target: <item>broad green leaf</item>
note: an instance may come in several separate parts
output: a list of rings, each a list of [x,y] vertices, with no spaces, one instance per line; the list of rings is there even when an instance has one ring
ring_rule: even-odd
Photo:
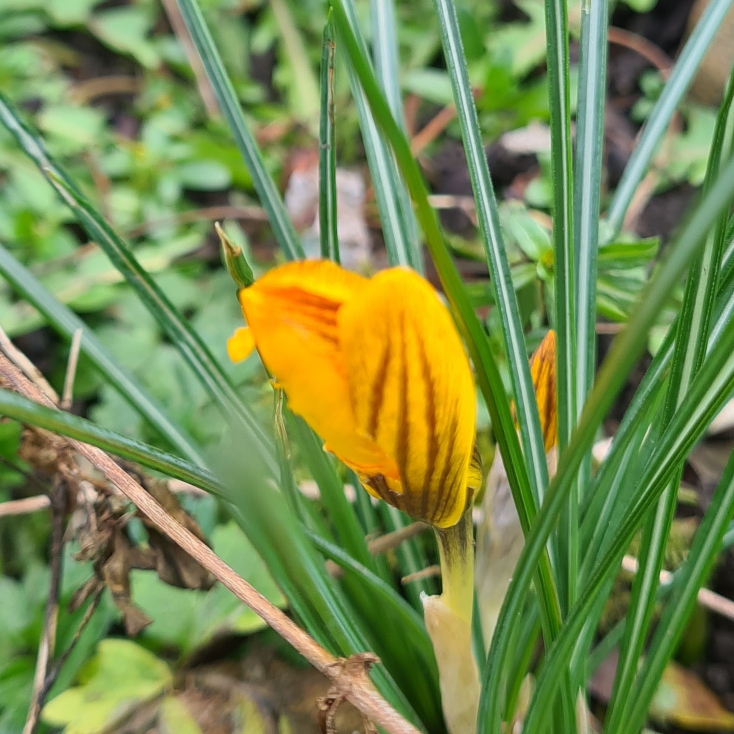
[[[64,727],[65,734],[100,734],[104,730],[112,727],[136,707],[158,695],[173,683],[173,677],[167,665],[145,649],[130,641],[110,638],[100,642],[96,656],[79,673],[79,685],[69,689],[50,701],[44,706],[41,717],[44,722],[54,726]]]
[[[202,730],[183,701],[172,696],[168,696],[161,702],[158,714],[158,726],[161,734],[202,734]]]
[[[143,67],[152,69],[158,66],[160,59],[154,44],[149,37],[155,19],[149,8],[140,4],[136,4],[102,11],[94,15],[88,25],[89,29],[101,40],[114,50],[132,55]]]
[[[160,643],[176,645],[184,654],[202,645],[218,634],[231,633],[249,634],[265,627],[266,623],[220,584],[206,592],[177,588],[164,584],[152,573],[145,571],[132,571],[132,601],[153,619],[153,623],[145,630],[144,637]],[[280,607],[285,607],[285,599],[273,581],[263,562],[239,527],[233,521],[217,527],[211,539],[214,552],[271,602]]]
[[[100,0],[48,0],[38,4],[45,9],[45,10],[52,19],[55,25],[63,27],[81,25],[87,21],[93,8],[100,3]]]
[[[100,109],[67,105],[57,105],[44,108],[37,118],[40,129],[55,139],[56,145],[61,148],[61,152],[67,155],[77,154],[91,147],[95,147],[103,137],[105,118]]]

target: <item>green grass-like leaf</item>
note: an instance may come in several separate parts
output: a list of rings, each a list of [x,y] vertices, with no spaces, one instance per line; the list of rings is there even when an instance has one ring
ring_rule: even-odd
[[[573,385],[566,385],[573,393],[572,403],[566,411],[574,427],[581,408],[592,388],[596,369],[596,335],[600,200],[602,184],[606,87],[607,28],[609,9],[606,1],[581,4],[581,27],[578,101],[574,169],[573,211],[574,285],[573,336],[558,353],[559,385],[562,380],[560,372],[572,369]],[[565,532],[568,538],[568,604],[573,604],[577,584],[579,560],[583,553],[579,528],[579,503],[591,478],[591,455],[586,455],[579,474],[577,491],[571,495],[568,508],[568,521],[560,524],[558,536],[562,540]],[[560,308],[556,309],[556,320],[561,318]],[[572,366],[560,360],[573,360]],[[573,357],[568,347],[575,347]]]
[[[87,325],[67,307],[61,303],[0,243],[0,272],[16,291],[40,312],[48,322],[61,336],[70,341],[76,331],[82,330],[80,350],[92,363],[100,373],[169,443],[187,459],[199,465],[204,465],[204,459],[190,437],[166,415],[165,410],[116,361]]]
[[[621,229],[626,212],[637,188],[643,178],[673,115],[679,103],[687,91],[712,40],[732,4],[732,0],[712,0],[707,6],[677,59],[674,69],[652,111],[625,169],[608,209],[605,230],[609,239],[613,239]]]
[[[624,638],[620,648],[620,657],[609,712],[608,727],[611,734],[619,732],[629,724],[627,712],[632,706],[632,692],[637,675],[638,663],[655,609],[655,594],[664,560],[665,550],[677,504],[677,492],[683,465],[664,493],[653,515],[645,522],[639,556],[640,570],[634,579]],[[681,309],[678,315],[675,344],[671,365],[667,392],[658,430],[666,428],[689,389],[705,356],[724,248],[728,213],[724,211],[709,235],[702,253],[693,262],[689,271]],[[709,190],[718,175],[722,161],[729,160],[730,141],[726,134],[734,87],[730,85],[724,102],[720,108],[710,155],[704,190]]]
[[[303,259],[303,250],[277,189],[266,169],[256,142],[243,117],[241,107],[233,86],[196,0],[177,0],[181,14],[204,67],[219,107],[231,131],[237,146],[246,164],[261,203],[267,213],[269,222],[280,248],[289,259]]]
[[[340,263],[337,223],[336,152],[335,141],[335,112],[334,89],[335,59],[335,36],[333,22],[329,16],[323,32],[320,84],[320,138],[319,161],[319,212],[321,257]]]
[[[595,432],[615,399],[630,369],[644,348],[648,332],[675,285],[697,252],[708,231],[734,195],[734,162],[724,169],[719,179],[669,250],[669,256],[645,289],[626,329],[617,336],[599,372],[595,387],[586,403],[577,427],[566,451],[561,457],[557,475],[551,483],[543,506],[537,516],[518,563],[499,618],[484,677],[479,719],[480,731],[500,734],[501,694],[510,654],[512,622],[520,613],[536,564],[543,554],[547,540],[573,486],[576,473],[586,453],[592,445]],[[565,637],[570,624],[567,619],[560,634]],[[557,676],[562,673],[563,667],[555,671]],[[580,600],[573,607],[578,608]],[[574,630],[577,635],[581,628]]]
[[[142,443],[103,428],[87,420],[66,412],[46,407],[4,388],[0,388],[0,414],[26,424],[31,425],[96,446],[125,459],[136,462],[149,469],[161,472],[170,477],[182,480],[220,497],[226,497],[224,488],[212,473],[202,467]]]
[[[634,730],[641,726],[659,681],[667,664],[675,650],[689,620],[699,590],[710,574],[719,551],[724,533],[734,513],[734,454],[732,454],[687,556],[682,568],[679,572],[675,589],[665,607],[654,636],[648,648],[643,665],[638,674],[639,685],[636,689],[634,698],[627,712],[626,726]]]
[[[709,423],[727,400],[734,385],[734,323],[729,323],[720,341],[706,360],[696,381],[658,444],[639,481],[639,490],[633,500],[627,506],[617,531],[608,549],[583,589],[564,623],[564,627],[548,654],[539,676],[537,686],[525,723],[524,731],[535,734],[543,730],[545,709],[553,699],[557,684],[555,679],[568,664],[582,630],[602,591],[616,573],[620,561],[646,513],[651,509],[677,471],[680,463],[701,436]],[[538,528],[542,521],[540,514]]]
[[[379,212],[382,230],[390,265],[407,265],[419,272],[423,272],[422,257],[412,221],[413,214],[408,195],[388,143],[384,138],[376,122],[358,76],[352,66],[348,65],[350,85],[359,120],[361,133]],[[369,67],[366,43],[359,33],[355,9],[351,0],[344,0],[342,7],[353,38]],[[340,34],[344,32],[337,23],[337,29]]]
[[[401,76],[398,47],[398,33],[394,0],[370,0],[370,8],[372,56],[376,77],[387,100],[395,120],[401,128],[405,130],[400,82]],[[395,193],[399,196],[399,204],[412,263],[414,268],[420,273],[424,273],[422,250],[417,224],[408,192],[401,180]],[[353,25],[355,32],[357,27]]]
[[[105,221],[59,166],[50,157],[44,149],[42,141],[25,126],[4,97],[0,94],[0,120],[12,134],[73,213],[89,237],[99,245],[135,291],[202,384],[224,413],[233,419],[245,422],[252,431],[253,437],[273,471],[275,466],[272,450],[272,442],[255,419],[249,409],[242,401],[219,364],[190,324],[181,316],[170,301],[138,262],[128,246]]]

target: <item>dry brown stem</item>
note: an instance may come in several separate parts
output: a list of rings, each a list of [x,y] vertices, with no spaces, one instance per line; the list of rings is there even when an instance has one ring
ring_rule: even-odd
[[[49,508],[50,504],[50,498],[46,495],[40,495],[18,500],[13,500],[0,503],[0,518],[29,514]]]
[[[137,94],[143,88],[143,80],[137,77],[120,75],[114,75],[89,79],[74,84],[70,91],[70,96],[74,102],[80,105],[87,104],[98,97],[107,95],[126,94]]]
[[[64,383],[62,397],[58,407],[67,411],[71,408],[73,399],[73,389],[78,363],[83,332],[81,328],[74,332],[71,344]]]
[[[174,520],[152,496],[108,455],[96,447],[71,439],[64,439],[68,446],[89,461],[109,482],[117,487],[150,521],[156,528],[183,549],[288,642],[318,670],[332,680],[334,692],[349,701],[368,718],[391,734],[418,734],[418,730],[389,705],[375,689],[366,671],[367,660],[358,655],[346,660],[339,660],[318,644],[283,612],[272,604],[225,563],[201,540]],[[11,363],[4,356],[0,356],[0,373],[17,392],[47,407],[55,407],[53,403]]]
[[[176,0],[162,0],[163,7],[176,37],[183,49],[195,77],[198,88],[208,115],[213,118],[219,116],[219,110],[214,92],[208,78],[202,62],[191,38],[179,8]]]
[[[431,528],[428,524],[420,522],[415,522],[397,530],[378,537],[368,542],[368,549],[371,555],[378,555],[386,552],[396,547],[405,541],[422,533]]]
[[[49,687],[46,683],[49,666],[54,654],[58,619],[64,539],[64,521],[66,514],[66,481],[61,472],[55,479],[51,495],[51,521],[50,582],[44,617],[43,629],[39,645],[30,706],[22,734],[33,734],[38,724],[41,710]]]
[[[656,45],[647,39],[638,34],[616,27],[612,26],[608,28],[608,41],[614,44],[623,46],[636,52],[659,70],[664,80],[667,80],[673,67],[673,60],[661,49]]]

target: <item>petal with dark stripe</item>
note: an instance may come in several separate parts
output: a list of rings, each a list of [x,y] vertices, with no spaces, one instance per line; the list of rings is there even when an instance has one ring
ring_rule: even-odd
[[[558,429],[556,374],[556,339],[554,330],[549,330],[531,358],[530,367],[540,419],[541,430],[544,440],[544,446],[546,453],[557,443]]]
[[[402,495],[400,503],[414,517],[446,527],[457,523],[470,498],[466,483],[475,432],[475,394],[473,380],[467,357],[449,314],[430,285],[411,270],[392,269],[377,274],[361,290],[358,297],[346,302],[338,312],[338,331],[352,407],[358,430],[371,439],[396,463],[400,474],[398,482],[387,480],[389,489]]]

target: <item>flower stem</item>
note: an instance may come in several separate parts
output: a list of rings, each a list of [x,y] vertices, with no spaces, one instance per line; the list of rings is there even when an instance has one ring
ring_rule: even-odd
[[[446,529],[434,528],[438,543],[442,580],[442,592],[441,597],[445,605],[459,617],[471,624],[474,588],[474,546],[471,508],[469,508],[457,524]]]
[[[478,671],[472,648],[472,630],[471,625],[474,588],[474,549],[471,507],[456,525],[446,529],[435,528],[442,572],[443,591],[440,596],[424,597],[423,602],[426,627],[432,642],[439,670],[443,712],[450,734],[464,734],[475,731],[480,689]]]

